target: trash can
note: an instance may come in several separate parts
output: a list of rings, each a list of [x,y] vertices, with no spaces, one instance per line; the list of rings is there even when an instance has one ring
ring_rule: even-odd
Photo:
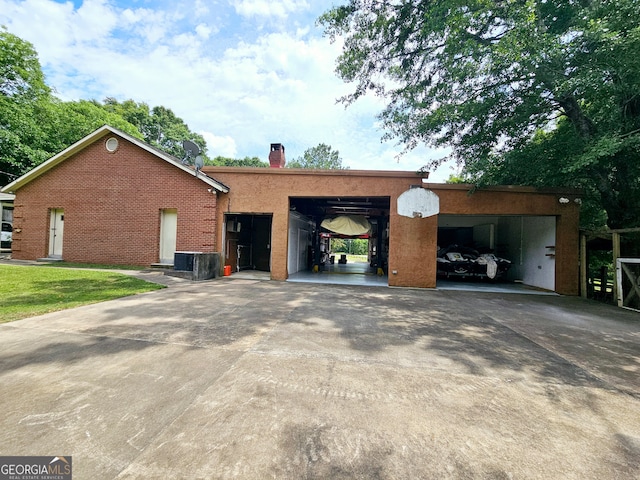
[[[230,276],[231,274],[231,266],[229,265],[225,265],[224,268],[224,276]]]

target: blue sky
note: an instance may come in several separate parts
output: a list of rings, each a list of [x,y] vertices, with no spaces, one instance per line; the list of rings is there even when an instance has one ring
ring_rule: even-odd
[[[170,108],[208,142],[208,154],[241,158],[247,156],[267,159],[270,143],[284,143],[289,160],[299,156],[308,148],[324,143],[339,151],[345,165],[353,169],[417,170],[433,158],[442,157],[444,153],[421,148],[397,159],[403,147],[391,142],[382,143],[376,115],[383,107],[381,100],[369,95],[347,109],[335,100],[351,90],[334,73],[336,59],[340,52],[340,42],[330,43],[314,21],[334,3],[309,0],[136,0],[132,1],[112,0],[59,1],[49,0],[0,0],[0,22],[12,33],[32,43],[37,50],[48,83],[62,100],[115,98],[119,100],[129,99]],[[454,170],[444,165],[430,176],[433,181],[444,181]]]

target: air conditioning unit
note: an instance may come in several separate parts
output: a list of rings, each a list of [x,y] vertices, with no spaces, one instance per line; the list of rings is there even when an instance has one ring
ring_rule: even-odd
[[[228,221],[227,224],[227,230],[228,232],[239,233],[241,229],[241,222],[237,221],[238,220],[234,220],[232,221]]]

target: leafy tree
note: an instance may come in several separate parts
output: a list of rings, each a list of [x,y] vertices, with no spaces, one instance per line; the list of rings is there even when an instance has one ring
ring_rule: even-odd
[[[348,238],[346,239],[336,238],[331,238],[331,251],[334,253],[345,253],[357,255],[364,255],[368,254],[369,241],[366,239],[353,238],[355,239]]]
[[[350,239],[351,245],[350,249],[352,254],[359,255],[366,255],[368,252],[368,248],[369,244],[368,240],[364,239]]]
[[[105,124],[110,125],[145,141],[179,158],[184,156],[182,141],[188,139],[195,141],[206,153],[206,142],[202,136],[191,131],[184,121],[178,117],[168,108],[160,106],[150,109],[147,104],[128,100],[121,103],[112,98],[107,98],[103,104],[93,100],[63,102],[53,96],[47,85],[35,50],[31,44],[8,32],[6,28],[0,26],[0,185],[6,184]]]
[[[389,138],[398,138],[409,150],[420,144],[452,147],[452,157],[464,165],[471,178],[488,183],[499,180],[530,183],[534,175],[523,175],[528,167],[539,175],[541,183],[584,187],[606,212],[609,227],[640,226],[640,189],[638,172],[640,135],[640,29],[637,20],[640,10],[637,0],[586,1],[577,0],[532,0],[524,2],[486,1],[403,1],[349,0],[347,4],[332,8],[319,19],[330,37],[344,36],[344,48],[337,65],[337,74],[355,85],[353,92],[341,99],[348,105],[370,91],[387,99],[387,104],[380,116]],[[556,156],[550,158],[536,155],[548,151]]]
[[[0,95],[22,101],[28,101],[50,96],[50,90],[45,83],[44,76],[35,50],[33,45],[8,32],[5,26],[0,26]]]
[[[448,178],[445,182],[447,184],[464,184],[469,183],[469,179],[467,176],[466,178],[464,174],[450,174]]]
[[[468,166],[465,178],[468,182],[475,182],[481,185],[494,184],[521,184],[539,187],[553,187],[570,186],[582,189],[581,223],[584,228],[599,229],[607,222],[607,215],[602,206],[602,200],[588,169],[575,168],[583,154],[582,140],[577,136],[570,122],[560,119],[556,129],[551,132],[538,131],[529,141],[524,143],[521,147],[501,155],[492,156]],[[626,166],[636,170],[635,174],[628,173],[631,177],[640,178],[640,162],[631,162]],[[624,180],[614,168],[609,174],[612,185]],[[630,210],[624,209],[615,213],[625,215],[635,213]]]
[[[28,171],[106,123],[136,136],[141,137],[137,129],[118,115],[105,111],[98,103],[89,101],[63,102],[53,96],[50,89],[47,85],[35,50],[31,44],[10,33],[4,28],[0,28],[0,184],[5,184]]]
[[[331,247],[331,251],[335,253],[338,252],[345,252],[347,251],[346,247],[346,243],[344,239],[338,238],[331,238],[330,247]]]
[[[205,163],[208,165],[217,166],[247,167],[259,167],[264,168],[269,167],[269,163],[261,160],[257,157],[246,157],[242,159],[236,159],[218,156],[211,160]]]
[[[338,151],[323,143],[322,143],[305,151],[302,156],[294,159],[286,164],[286,167],[291,168],[318,169],[347,169],[349,168],[342,165],[342,159],[341,159]]]
[[[35,49],[31,44],[8,32],[5,27],[0,27],[0,184],[4,185],[30,168],[40,163],[49,156],[42,144],[42,127],[48,117],[51,93],[44,80],[44,76]]]
[[[183,140],[191,140],[201,148],[206,161],[206,142],[201,135],[191,131],[186,123],[170,109],[162,106],[157,106],[150,109],[146,103],[137,103],[131,99],[120,103],[115,98],[106,98],[104,102],[104,110],[121,116],[128,122],[134,125],[142,133],[144,141],[178,158],[184,157]]]
[[[52,104],[53,110],[48,123],[42,127],[49,139],[48,150],[55,154],[104,125],[109,125],[142,140],[142,135],[135,126],[125,120],[122,116],[105,110],[99,102],[84,100],[65,102],[55,100]]]

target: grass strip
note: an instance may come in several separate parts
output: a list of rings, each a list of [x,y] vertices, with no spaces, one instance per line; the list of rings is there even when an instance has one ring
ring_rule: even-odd
[[[109,300],[164,288],[162,285],[151,283],[126,275],[112,272],[61,268],[44,268],[37,266],[22,266],[0,265],[0,323],[6,322],[51,312]]]

